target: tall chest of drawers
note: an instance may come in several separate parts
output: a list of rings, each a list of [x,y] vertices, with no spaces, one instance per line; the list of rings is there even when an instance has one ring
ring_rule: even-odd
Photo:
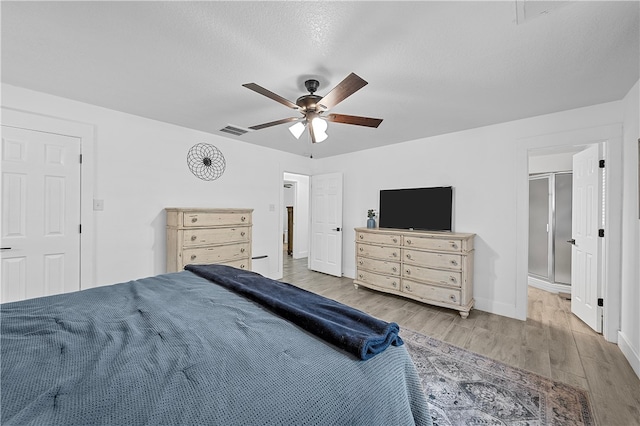
[[[434,305],[458,310],[462,318],[466,318],[474,304],[473,293],[473,274],[474,234],[460,233],[415,231],[396,229],[356,228],[356,278],[353,282],[357,289],[359,285]]]
[[[251,270],[252,222],[252,209],[214,209],[192,208],[166,208],[167,226],[167,272],[175,272],[183,270],[186,264],[224,264],[243,269]]]

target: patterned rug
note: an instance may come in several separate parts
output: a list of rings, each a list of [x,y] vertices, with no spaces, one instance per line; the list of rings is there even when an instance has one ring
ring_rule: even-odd
[[[589,400],[588,392],[496,361],[427,336],[403,329],[401,335],[416,366],[430,407],[434,426],[481,425],[537,426],[550,425],[596,425]]]

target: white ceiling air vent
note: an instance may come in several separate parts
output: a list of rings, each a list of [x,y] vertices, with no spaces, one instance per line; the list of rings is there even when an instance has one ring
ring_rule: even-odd
[[[250,129],[244,128],[234,125],[229,124],[225,127],[219,130],[222,132],[228,133],[237,136],[241,136],[250,131],[252,130]]]

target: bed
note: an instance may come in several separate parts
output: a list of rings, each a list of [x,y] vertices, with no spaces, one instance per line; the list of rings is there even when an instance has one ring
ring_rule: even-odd
[[[393,324],[383,323],[382,336],[374,335],[372,348],[365,348],[352,337],[341,347],[339,310],[346,309],[348,326],[379,321],[330,300],[287,284],[233,268],[207,264],[202,271],[187,270],[83,291],[28,300],[1,305],[1,424],[6,425],[42,424],[51,425],[136,425],[140,424],[201,425],[431,425],[431,420],[416,369]],[[280,291],[298,291],[303,296],[299,305],[320,307],[306,316],[296,311],[290,314],[279,312],[279,299],[291,299]],[[257,288],[272,300],[258,301],[252,291]],[[329,332],[317,324],[327,322]],[[232,286],[239,282],[244,289]]]

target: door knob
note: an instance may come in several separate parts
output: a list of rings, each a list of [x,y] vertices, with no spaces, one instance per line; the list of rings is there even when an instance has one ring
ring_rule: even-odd
[[[339,228],[335,228],[331,230],[335,231],[341,231],[341,228],[337,227]]]
[[[567,240],[567,242],[573,245],[577,244],[576,243],[576,240],[574,239],[569,239],[571,240]]]

